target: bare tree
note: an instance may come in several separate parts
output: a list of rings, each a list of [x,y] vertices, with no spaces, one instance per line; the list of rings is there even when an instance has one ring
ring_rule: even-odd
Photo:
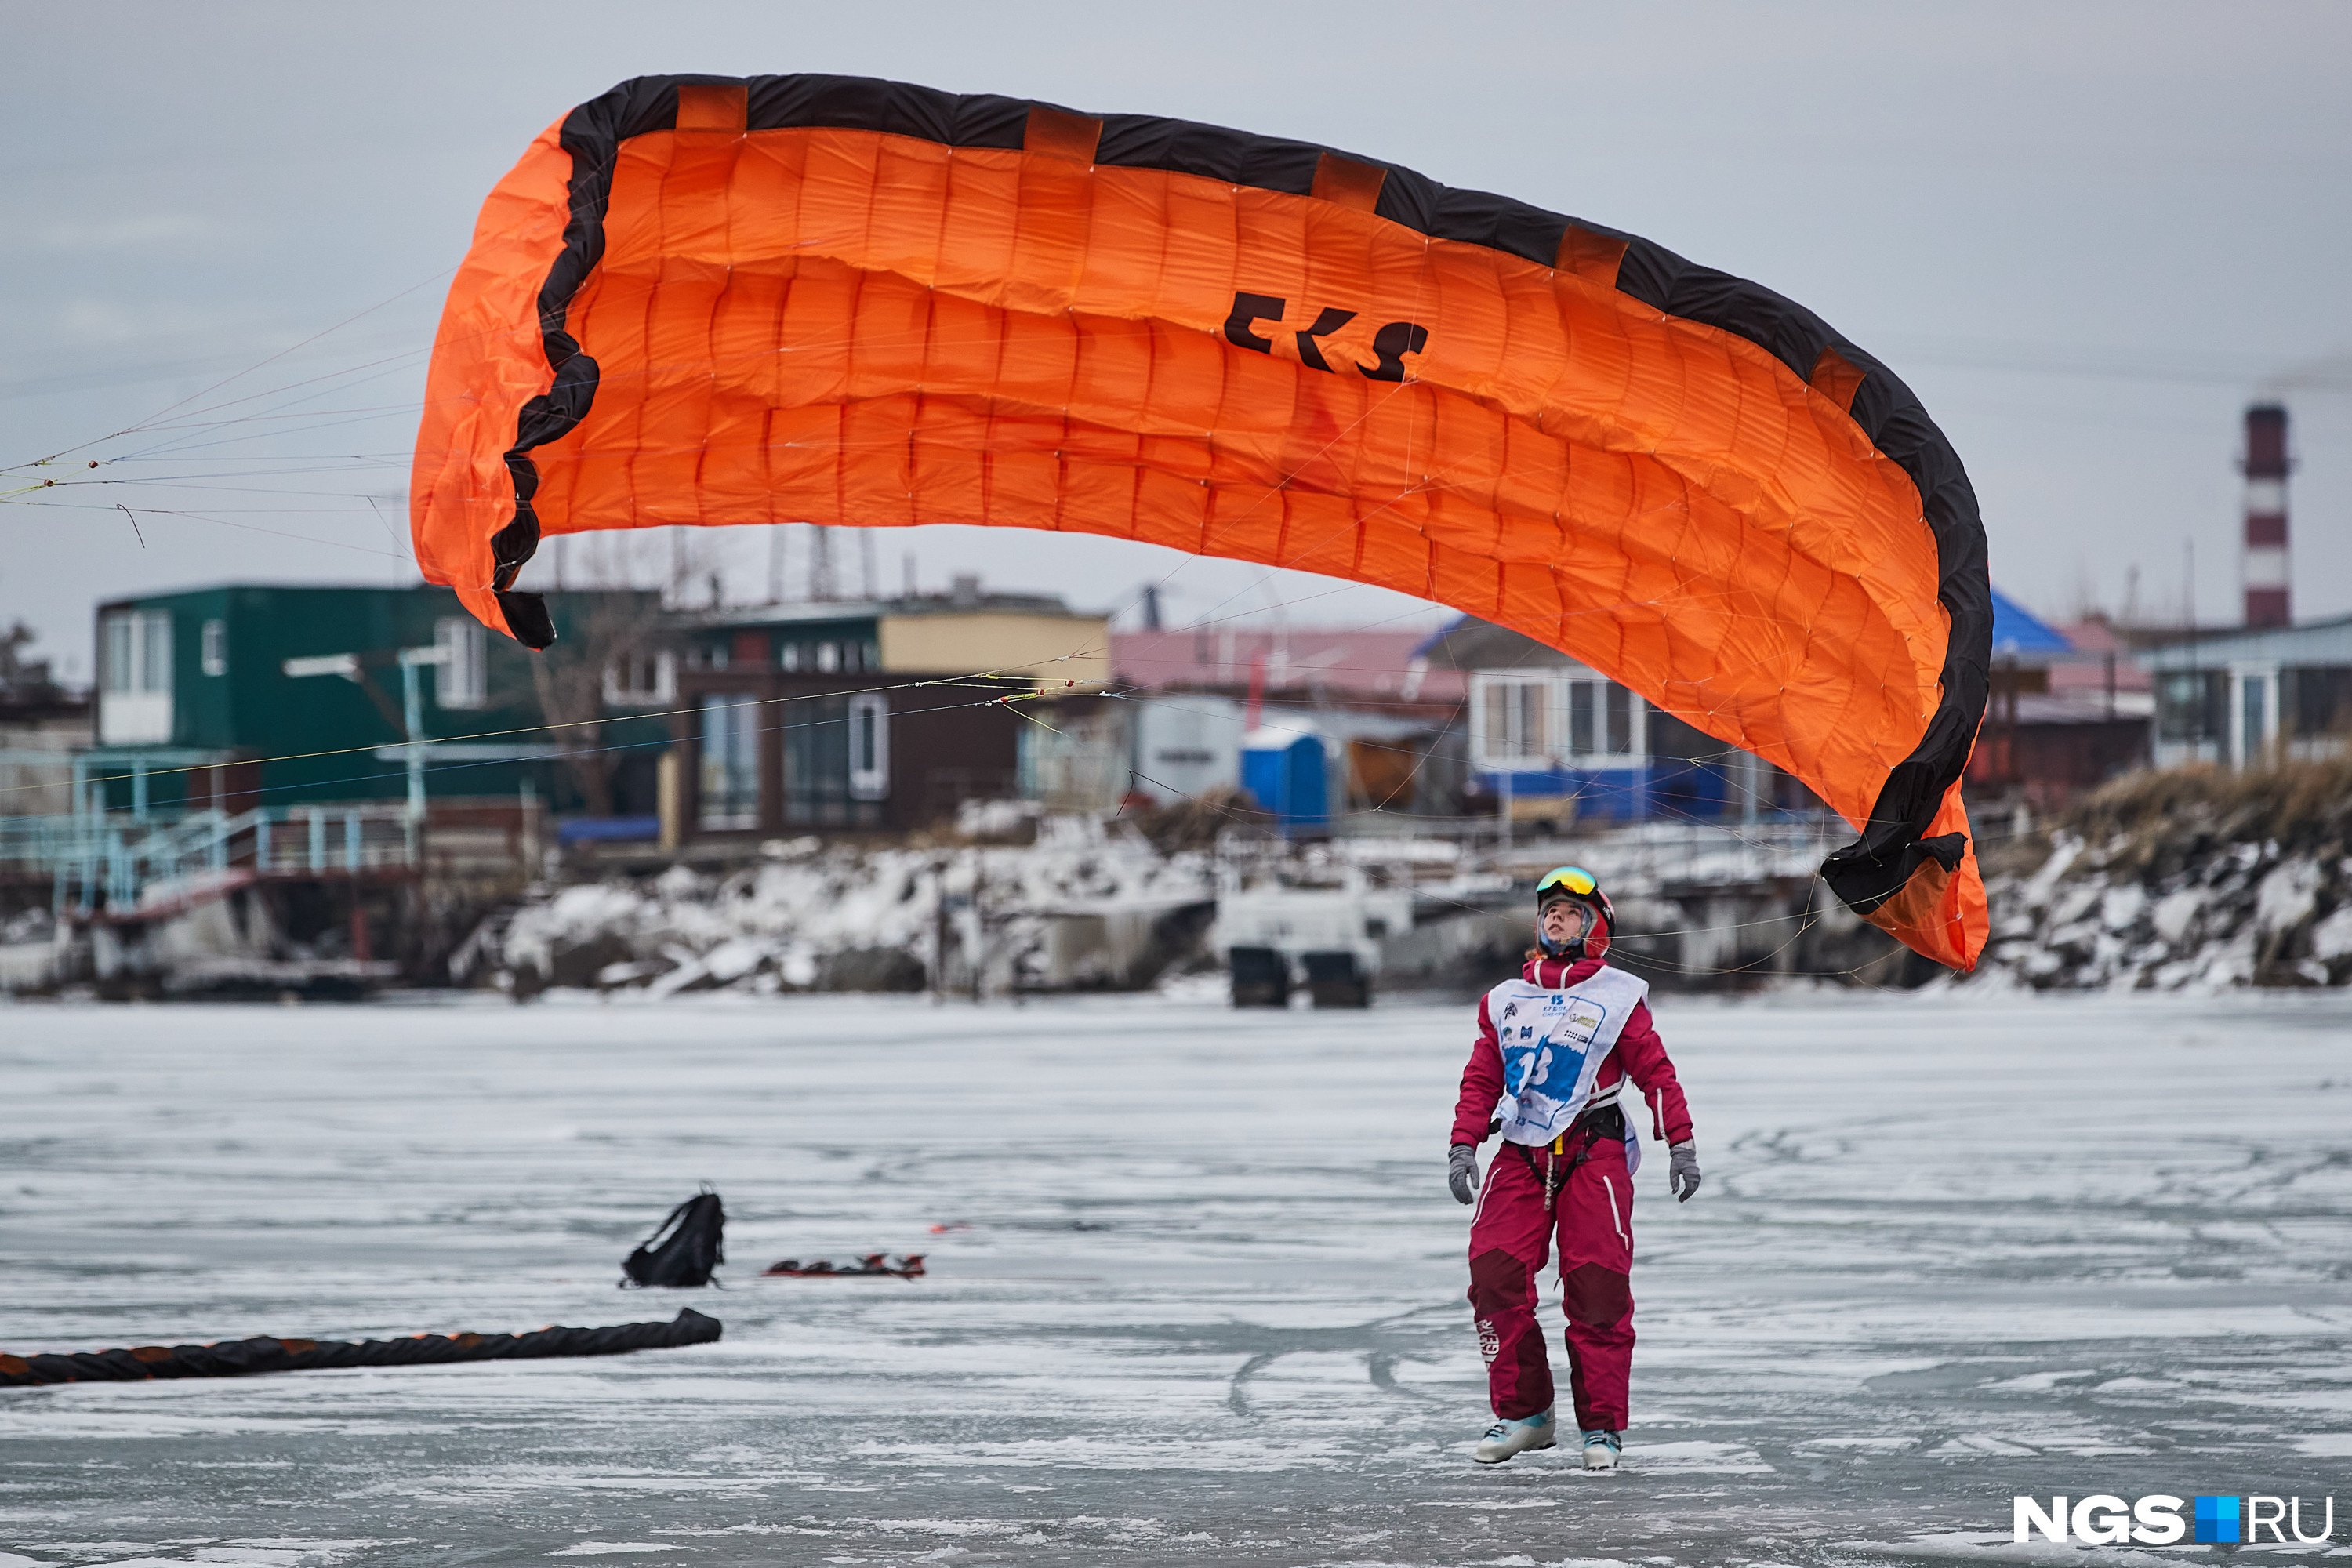
[[[0,632],[0,696],[26,701],[52,699],[58,695],[48,660],[32,660],[22,652],[38,641],[37,633],[20,619]]]
[[[624,754],[606,749],[607,719],[612,710],[651,687],[656,661],[677,649],[663,588],[638,585],[648,580],[664,584],[673,604],[682,602],[686,584],[715,559],[705,542],[678,529],[665,563],[659,541],[646,534],[595,540],[585,562],[573,561],[597,586],[567,594],[562,635],[554,645],[530,659],[533,687],[551,734],[592,816],[611,816],[614,809],[614,779]]]
[[[531,657],[530,667],[536,695],[562,761],[577,783],[590,816],[613,816],[614,805],[614,780],[621,755],[606,748],[606,715],[612,704],[607,692],[633,690],[640,684],[634,673],[659,658],[668,645],[668,633],[658,595],[644,590],[604,590],[576,595],[563,636],[547,650]]]

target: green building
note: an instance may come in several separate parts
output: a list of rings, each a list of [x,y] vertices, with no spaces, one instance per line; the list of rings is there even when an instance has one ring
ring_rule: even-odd
[[[634,658],[650,658],[662,631],[659,595],[646,591],[555,594],[548,599],[562,638],[538,668],[527,649],[480,626],[446,589],[228,584],[108,602],[97,609],[96,742],[81,770],[108,809],[148,811],[402,800],[410,787],[410,742],[417,741],[423,794],[434,803],[533,795],[554,810],[651,811],[655,752],[668,742],[668,726],[625,673]]]

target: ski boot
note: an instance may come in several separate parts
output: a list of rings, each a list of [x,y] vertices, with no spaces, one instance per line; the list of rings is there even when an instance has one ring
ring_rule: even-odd
[[[1590,1471],[1608,1471],[1617,1468],[1622,1447],[1622,1435],[1613,1431],[1594,1429],[1582,1432],[1582,1459],[1584,1468]]]
[[[1556,1447],[1556,1434],[1551,1412],[1548,1410],[1525,1419],[1498,1419],[1476,1447],[1473,1457],[1480,1464],[1499,1464],[1524,1451]]]

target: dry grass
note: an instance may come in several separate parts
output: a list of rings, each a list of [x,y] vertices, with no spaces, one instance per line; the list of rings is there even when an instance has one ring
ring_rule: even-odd
[[[2115,847],[2109,864],[2155,871],[2162,863],[2192,857],[2218,844],[2277,842],[2282,847],[2321,849],[2352,841],[2352,756],[2320,762],[2289,763],[2267,769],[2234,773],[2209,766],[2133,773],[2110,784],[2078,803],[2062,825],[2094,847]]]

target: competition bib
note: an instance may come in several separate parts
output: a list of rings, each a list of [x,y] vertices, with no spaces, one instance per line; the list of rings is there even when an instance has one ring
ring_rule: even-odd
[[[1503,1058],[1504,1087],[1494,1114],[1504,1141],[1529,1145],[1546,1143],[1565,1132],[1591,1093],[1592,1086],[1633,1011],[1646,994],[1647,983],[1617,970],[1604,968],[1568,990],[1549,990],[1523,980],[1507,982],[1489,992],[1488,1013]]]

